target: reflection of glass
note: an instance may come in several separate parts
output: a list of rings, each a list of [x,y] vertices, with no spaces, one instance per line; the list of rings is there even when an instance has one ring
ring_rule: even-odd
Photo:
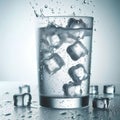
[[[39,81],[40,105],[47,107],[56,108],[76,108],[88,106],[89,92],[90,70],[91,59],[92,39],[93,18],[91,17],[61,17],[57,17],[53,16],[55,17],[39,17],[38,20],[39,24],[38,35],[38,65]]]

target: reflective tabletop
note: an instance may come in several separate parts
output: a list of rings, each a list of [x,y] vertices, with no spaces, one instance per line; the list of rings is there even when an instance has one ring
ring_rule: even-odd
[[[95,96],[90,96],[89,106],[85,108],[79,109],[53,109],[42,107],[39,106],[38,99],[38,94],[37,85],[31,87],[32,102],[31,106],[27,107],[16,107],[14,106],[13,95],[18,92],[17,87],[18,89],[19,84],[12,83],[8,84],[8,83],[4,85],[2,82],[0,85],[0,120],[120,120],[120,95],[118,94],[111,96],[109,95],[104,97],[109,97],[110,99],[110,104],[108,109],[94,109],[92,106],[92,101],[94,97]],[[104,96],[102,95],[101,95],[99,96]]]

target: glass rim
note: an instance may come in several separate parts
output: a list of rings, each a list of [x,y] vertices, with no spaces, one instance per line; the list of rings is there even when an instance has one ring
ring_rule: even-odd
[[[56,15],[54,16],[39,16],[36,18],[47,18],[52,17],[50,18],[55,17],[62,17],[60,18],[65,17],[70,17],[74,18],[78,17],[83,18],[89,18],[93,19],[95,17],[91,16],[75,16],[69,15],[65,15],[61,16],[63,15],[57,15],[59,16]]]

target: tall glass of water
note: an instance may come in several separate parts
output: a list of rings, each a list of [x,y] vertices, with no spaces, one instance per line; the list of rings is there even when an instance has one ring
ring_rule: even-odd
[[[87,107],[89,102],[89,88],[90,82],[91,60],[92,41],[93,21],[93,17],[83,16],[48,16],[46,17],[38,17],[37,25],[38,25],[37,49],[38,63],[39,86],[39,91],[40,105],[45,107],[63,109],[78,108]]]

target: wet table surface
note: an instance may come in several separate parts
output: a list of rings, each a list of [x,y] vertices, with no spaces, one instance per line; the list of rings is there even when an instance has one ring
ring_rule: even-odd
[[[71,109],[67,110],[63,109],[62,110],[40,107],[38,101],[38,88],[36,85],[33,87],[31,87],[32,101],[32,103],[30,107],[15,107],[14,104],[13,99],[13,95],[17,93],[19,84],[13,83],[9,83],[5,82],[4,84],[3,81],[0,85],[0,120],[120,120],[120,95],[118,94],[113,95],[115,96],[106,96],[111,98],[110,100],[110,104],[108,109],[93,109],[92,104],[92,102],[93,96],[90,97],[90,100],[89,107],[88,107],[81,109]]]

